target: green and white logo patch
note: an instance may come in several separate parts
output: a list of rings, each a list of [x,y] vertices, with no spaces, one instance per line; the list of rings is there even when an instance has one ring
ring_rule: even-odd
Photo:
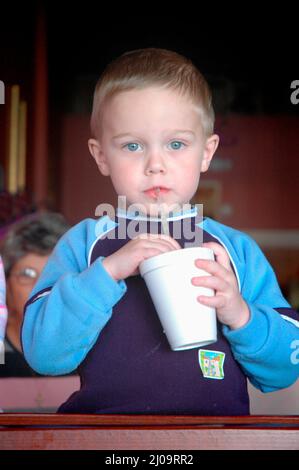
[[[224,379],[224,371],[223,367],[225,358],[225,353],[217,351],[199,349],[199,363],[204,377],[214,379]]]

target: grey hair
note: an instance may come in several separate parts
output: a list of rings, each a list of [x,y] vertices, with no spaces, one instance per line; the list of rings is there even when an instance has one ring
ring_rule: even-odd
[[[50,254],[60,237],[70,228],[70,224],[66,221],[62,214],[51,212],[43,212],[26,216],[19,221],[13,224],[8,231],[1,244],[1,248],[0,252],[3,262],[6,276],[8,276],[14,264],[22,257],[30,253],[41,255],[46,255]]]

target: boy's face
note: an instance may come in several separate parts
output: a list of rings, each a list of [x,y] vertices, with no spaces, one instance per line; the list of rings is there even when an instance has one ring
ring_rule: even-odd
[[[127,207],[131,204],[139,205],[141,211],[153,216],[157,215],[159,204],[170,210],[174,204],[182,205],[189,202],[197,189],[201,172],[207,171],[213,155],[218,145],[218,136],[214,135],[208,138],[204,136],[199,112],[188,97],[180,95],[176,90],[154,87],[144,89],[128,91],[117,94],[104,105],[102,119],[100,136],[98,140],[90,139],[89,148],[102,174],[106,176],[110,175],[114,187],[118,195],[126,196]]]

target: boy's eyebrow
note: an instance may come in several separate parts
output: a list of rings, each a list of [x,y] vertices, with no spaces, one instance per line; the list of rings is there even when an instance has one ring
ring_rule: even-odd
[[[196,136],[195,135],[194,131],[190,130],[185,130],[177,129],[172,131],[170,131],[176,134],[191,134],[192,136]]]
[[[167,133],[176,134],[190,134],[193,136],[195,136],[195,133],[191,130],[187,130],[175,129],[170,131]],[[114,140],[126,137],[133,137],[133,134],[129,133],[121,133],[112,137],[113,141]]]
[[[121,133],[119,134],[118,134],[112,137],[113,141],[114,140],[125,137],[133,137],[132,134],[128,133]]]

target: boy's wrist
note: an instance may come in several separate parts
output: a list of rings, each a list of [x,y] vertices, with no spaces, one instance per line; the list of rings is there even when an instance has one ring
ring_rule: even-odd
[[[114,271],[109,260],[109,257],[102,259],[102,264],[105,269],[110,276],[111,277],[116,281],[119,281],[120,279]]]
[[[250,318],[250,310],[246,302],[243,299],[243,306],[241,310],[240,309],[239,314],[235,321],[229,325],[228,325],[231,330],[235,330],[239,329],[243,327],[249,322]]]

